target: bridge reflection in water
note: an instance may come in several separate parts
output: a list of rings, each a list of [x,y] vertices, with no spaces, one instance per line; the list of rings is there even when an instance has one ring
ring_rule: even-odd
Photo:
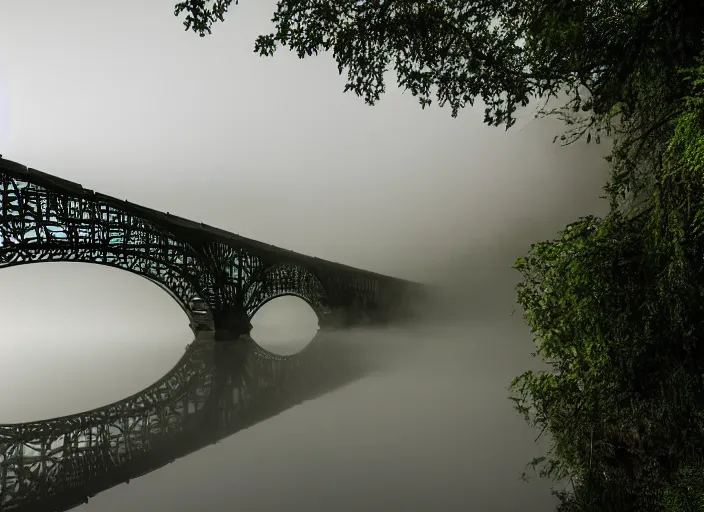
[[[110,487],[146,473],[310,397],[335,387],[335,380],[346,378],[341,366],[350,364],[333,354],[340,346],[322,341],[351,326],[384,326],[409,320],[414,316],[414,303],[428,294],[425,286],[282,249],[215,228],[95,192],[77,184],[0,158],[0,268],[47,262],[82,262],[121,269],[141,276],[161,287],[179,304],[187,316],[196,339],[177,366],[167,376],[143,392],[115,404],[81,414],[44,421],[0,426],[0,510],[63,511]],[[259,309],[281,296],[294,296],[306,301],[316,314],[321,331],[307,348],[297,355],[280,358],[260,348],[250,337],[252,319]]]
[[[48,420],[0,426],[0,509],[4,511],[59,511],[69,509],[86,502],[97,493],[145,474],[302,402],[316,397],[362,377],[367,369],[350,344],[335,343],[335,331],[321,331],[303,351],[293,356],[277,356],[264,350],[251,340],[243,339],[232,342],[195,341],[188,346],[182,358],[168,374],[147,389],[121,401],[92,411]]]

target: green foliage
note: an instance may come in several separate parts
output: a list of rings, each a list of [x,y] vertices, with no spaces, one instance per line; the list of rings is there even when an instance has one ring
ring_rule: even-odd
[[[685,77],[692,94],[683,98],[681,112],[672,123],[671,137],[661,157],[663,162],[652,178],[654,187],[641,208],[625,213],[615,208],[604,218],[587,217],[567,226],[557,239],[533,245],[527,257],[519,259],[514,266],[525,278],[518,288],[518,300],[538,346],[537,354],[549,364],[550,371],[525,373],[514,380],[511,386],[516,407],[532,425],[551,434],[550,456],[536,465],[542,476],[554,479],[570,477],[577,482],[573,493],[562,495],[562,510],[696,510],[703,498],[704,467],[696,457],[704,448],[704,332],[704,230],[704,66],[698,66]]]
[[[377,2],[350,0],[285,0],[278,3],[273,19],[275,32],[257,37],[254,51],[266,56],[273,55],[278,45],[290,47],[300,58],[330,51],[336,59],[340,74],[346,69],[348,80],[344,91],[352,91],[371,105],[375,104],[385,91],[384,72],[392,65],[396,68],[399,84],[418,98],[423,107],[430,104],[433,87],[440,105],[450,104],[453,115],[480,96],[487,104],[487,122],[495,124],[512,123],[512,115],[517,105],[526,105],[529,94],[528,85],[520,80],[520,48],[506,43],[507,39],[516,40],[518,36],[511,27],[494,27],[491,20],[505,9],[503,0],[486,0],[470,3],[459,0],[424,1],[388,0]],[[221,20],[223,11],[231,2],[227,0],[216,2],[216,7],[208,8],[204,2],[191,0],[178,3],[175,14],[186,12],[185,27],[202,35],[209,33],[214,20]]]
[[[701,460],[695,463],[687,465],[681,468],[676,475],[673,483],[664,490],[662,500],[662,507],[665,512],[699,512],[704,510],[704,465]]]
[[[644,111],[668,104],[669,99],[681,96],[675,70],[690,66],[701,47],[704,7],[699,0],[568,0],[379,0],[280,0],[273,16],[274,32],[257,37],[254,50],[262,55],[272,55],[279,46],[287,46],[301,58],[331,51],[341,73],[347,71],[346,91],[352,91],[373,106],[385,91],[384,73],[393,66],[400,86],[418,97],[423,108],[431,103],[434,95],[440,105],[450,105],[453,115],[479,98],[485,105],[485,121],[492,125],[513,125],[517,107],[525,106],[531,98],[550,97],[567,91],[569,101],[560,112],[576,128],[565,140],[586,134],[599,140],[602,130],[612,133],[614,116],[644,133],[659,121],[659,109],[647,116]],[[222,21],[233,0],[182,0],[175,7],[176,16],[185,15],[184,26],[204,37],[211,32],[213,23]],[[580,111],[592,113],[586,120],[572,115]]]
[[[225,15],[233,0],[185,0],[176,4],[174,11],[175,16],[179,16],[185,12],[184,24],[187,30],[192,30],[197,33],[202,37],[212,33],[212,25],[217,22],[223,22]],[[234,0],[235,5],[238,5],[238,0]]]

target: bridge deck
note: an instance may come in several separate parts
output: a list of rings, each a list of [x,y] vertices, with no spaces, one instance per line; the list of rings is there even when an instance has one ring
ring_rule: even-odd
[[[362,276],[370,277],[380,281],[395,282],[421,287],[422,284],[373,272],[299,253],[255,240],[202,223],[189,220],[172,214],[166,213],[87,189],[79,184],[23,165],[0,157],[0,171],[21,179],[25,179],[64,194],[104,202],[132,214],[153,222],[173,232],[186,234],[190,237],[197,237],[204,241],[213,241],[244,249],[264,258],[268,257],[291,264],[309,266],[322,270],[353,273]]]

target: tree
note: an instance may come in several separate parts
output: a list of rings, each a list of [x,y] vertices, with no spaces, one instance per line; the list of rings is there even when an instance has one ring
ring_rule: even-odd
[[[673,107],[684,92],[676,70],[691,67],[702,48],[704,5],[700,0],[463,0],[280,0],[273,16],[274,32],[257,37],[253,50],[265,56],[273,55],[278,46],[288,47],[302,58],[330,51],[338,64],[339,73],[347,73],[346,91],[352,91],[373,106],[385,91],[384,72],[393,66],[399,86],[417,96],[422,107],[431,104],[434,95],[440,105],[449,105],[453,116],[479,98],[485,105],[485,123],[512,127],[517,109],[533,99],[548,99],[566,93],[568,101],[561,109],[542,111],[562,115],[574,128],[561,137],[566,144],[583,136],[598,143],[603,133],[617,137],[618,170],[611,185],[621,194],[634,193],[651,172],[669,136],[669,121],[678,114]],[[184,27],[202,36],[211,33],[214,24],[223,20],[233,0],[182,0],[175,5],[175,15],[184,15]]]

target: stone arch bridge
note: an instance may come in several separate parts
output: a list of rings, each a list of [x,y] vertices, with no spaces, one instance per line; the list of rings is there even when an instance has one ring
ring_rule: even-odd
[[[413,306],[427,291],[422,285],[299,254],[85,189],[80,185],[0,158],[0,269],[29,263],[71,261],[111,266],[141,275],[164,289],[185,311],[196,339],[179,363],[157,383],[132,397],[96,410],[40,422],[0,425],[0,510],[57,511],[74,507],[103,490],[153,470],[299,402],[336,387],[344,380],[356,378],[352,356],[332,358],[322,342],[347,327],[363,324],[384,325],[412,318]],[[255,344],[249,336],[252,316],[267,302],[283,295],[295,295],[306,301],[319,317],[320,333],[303,352],[286,358],[273,355]]]

